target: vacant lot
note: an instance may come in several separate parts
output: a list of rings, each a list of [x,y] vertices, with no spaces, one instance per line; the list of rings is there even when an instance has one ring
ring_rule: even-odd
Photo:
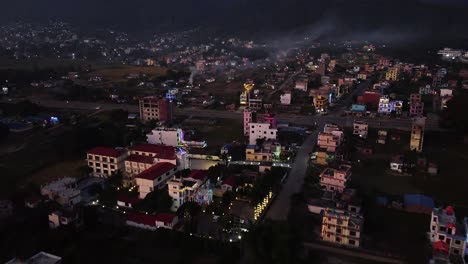
[[[89,74],[91,76],[97,76],[101,77],[105,80],[113,82],[125,82],[128,80],[127,77],[130,74],[144,74],[148,77],[153,77],[164,76],[168,70],[166,68],[158,67],[145,67],[141,66],[119,65],[97,65],[93,67],[97,69]]]

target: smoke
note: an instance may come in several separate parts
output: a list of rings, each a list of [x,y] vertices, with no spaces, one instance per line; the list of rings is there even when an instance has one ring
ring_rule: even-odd
[[[189,84],[192,85],[193,85],[193,80],[197,72],[196,68],[193,66],[192,66],[189,68],[191,73],[190,72],[189,80]]]

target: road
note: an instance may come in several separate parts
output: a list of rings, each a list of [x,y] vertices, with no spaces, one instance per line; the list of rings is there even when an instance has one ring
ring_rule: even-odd
[[[277,117],[280,120],[286,120],[296,125],[310,126],[316,123],[333,123],[341,126],[348,127],[352,126],[354,117],[348,116],[339,116],[344,111],[351,101],[351,95],[341,105],[327,115],[319,115],[309,116],[290,114],[278,114]],[[29,98],[29,100],[43,106],[53,108],[68,109],[85,110],[92,111],[98,108],[101,110],[111,110],[122,109],[131,112],[139,112],[138,105],[104,103],[73,101],[68,102],[64,101],[35,98]],[[241,120],[243,115],[242,111],[223,111],[206,109],[192,108],[175,108],[175,115],[189,115],[201,117],[213,118],[234,119]],[[409,119],[372,118],[359,118],[359,120],[367,121],[370,127],[399,129],[406,130],[410,130],[412,121]],[[426,131],[439,130],[438,125],[438,119],[434,116],[429,116],[426,122]],[[360,93],[365,86],[362,84],[355,91]]]

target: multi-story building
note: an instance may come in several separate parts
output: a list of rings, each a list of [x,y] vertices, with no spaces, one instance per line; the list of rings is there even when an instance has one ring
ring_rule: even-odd
[[[156,189],[162,189],[166,184],[169,179],[177,172],[177,168],[174,164],[166,162],[161,162],[154,165],[148,169],[139,174],[135,176],[136,182],[137,187],[138,185],[139,197],[140,199],[144,199],[148,194]]]
[[[430,232],[430,240],[432,244],[434,252],[433,256],[435,260],[446,261],[443,263],[459,263],[457,262],[449,262],[448,259],[454,259],[463,260],[466,254],[466,242],[467,234],[466,230],[467,224],[467,219],[466,217],[464,225],[458,224],[453,207],[449,206],[446,208],[434,208],[431,215]]]
[[[355,121],[353,125],[353,135],[356,135],[362,138],[367,138],[368,132],[368,123],[363,121]]]
[[[117,149],[106,147],[95,147],[87,152],[87,159],[88,167],[92,169],[92,174],[96,177],[108,177],[124,168],[124,161],[127,156],[127,152],[123,149]]]
[[[313,100],[313,104],[316,112],[322,112],[326,111],[327,108],[328,100],[326,97],[321,95],[316,95],[318,96],[314,96]]]
[[[378,109],[378,113],[386,115],[389,115],[393,113],[397,116],[399,116],[402,114],[403,102],[401,101],[391,101],[389,97],[387,96],[382,96],[380,99]]]
[[[150,144],[163,145],[175,147],[180,146],[184,140],[184,134],[182,129],[178,128],[173,128],[159,127],[154,129],[149,133],[147,135],[147,142]]]
[[[326,149],[325,150],[328,152],[335,152],[338,147],[340,144],[339,138],[336,136],[330,133],[326,133],[322,132],[320,134],[319,132],[317,144],[320,148]]]
[[[425,122],[426,118],[424,117],[415,117],[417,118],[413,118],[413,122],[412,127],[410,145],[410,150],[414,150],[418,152],[422,152],[424,136],[425,126]]]
[[[157,163],[154,157],[153,157],[141,155],[130,154],[125,160],[125,174],[130,177],[134,176],[148,169],[152,166]]]
[[[334,168],[333,167],[327,168],[320,174],[320,184],[322,188],[328,191],[337,192],[341,193],[346,187],[346,182],[350,179],[351,175],[351,166],[349,165],[342,164]]]
[[[262,144],[262,146],[252,145],[248,145],[246,149],[246,160],[251,161],[271,161],[275,159],[279,158],[281,151],[281,145],[277,143],[274,141],[267,141]]]
[[[329,242],[351,247],[359,247],[361,243],[361,234],[364,222],[364,218],[359,214],[346,211],[342,210],[334,209],[327,208],[324,212],[322,219],[322,229],[321,234],[322,240]]]
[[[275,140],[277,137],[277,132],[278,132],[277,128],[271,126],[270,123],[250,123],[249,126],[249,131],[250,129],[249,136],[249,143],[250,145],[254,145],[257,143],[257,139],[271,139]]]
[[[288,91],[284,92],[284,93],[280,95],[280,103],[283,105],[290,105],[291,103],[291,92],[289,91]]]
[[[245,136],[249,136],[250,127],[250,123],[255,123],[257,120],[257,114],[254,110],[247,108],[244,111],[244,123],[243,121],[244,127],[244,134]]]
[[[419,117],[423,116],[424,107],[424,103],[421,100],[421,94],[417,93],[412,93],[411,95],[410,93],[409,104],[409,116],[412,117]]]
[[[168,100],[164,98],[160,98],[153,96],[148,96],[140,99],[139,103],[140,115],[141,120],[145,122],[147,121],[154,120],[169,122],[173,121],[172,120],[174,110],[173,109],[173,103]]]
[[[134,155],[145,156],[150,157],[155,159],[155,163],[162,162],[168,162],[177,165],[177,161],[176,150],[174,147],[161,145],[151,144],[141,144],[129,147],[128,149],[130,155]]]
[[[397,67],[393,67],[388,69],[385,75],[385,80],[388,81],[394,81],[398,80],[398,77],[399,71]]]
[[[249,108],[254,110],[258,110],[262,109],[263,105],[263,98],[260,96],[256,97],[251,97],[248,102],[248,106]]]
[[[183,178],[179,178],[175,177],[167,182],[169,196],[171,196],[173,200],[171,210],[175,212],[186,202],[195,202],[201,205],[205,205],[211,203],[213,199],[213,193],[209,186],[207,179],[208,175],[206,170],[193,170],[187,177]]]

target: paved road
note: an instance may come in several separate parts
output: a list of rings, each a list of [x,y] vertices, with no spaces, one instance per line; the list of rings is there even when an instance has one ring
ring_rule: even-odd
[[[312,243],[306,242],[308,243],[304,243],[305,248],[318,251],[323,251],[335,254],[364,259],[375,262],[380,263],[402,264],[406,262],[396,259],[379,256],[364,252],[329,246],[317,243]]]
[[[276,116],[281,120],[286,120],[294,124],[308,126],[312,125],[316,122],[334,123],[341,126],[352,126],[354,117],[348,116],[339,116],[348,106],[352,96],[349,96],[342,105],[328,115],[323,115],[308,116],[289,114],[280,114]],[[72,109],[83,110],[95,110],[98,108],[101,110],[109,110],[122,109],[131,112],[139,112],[138,106],[134,105],[87,102],[75,101],[69,101],[71,102],[34,98],[29,98],[31,101],[50,108]],[[175,115],[191,115],[201,117],[233,119],[241,120],[243,113],[240,111],[233,111],[235,112],[205,109],[191,108],[176,108]],[[365,118],[358,118],[368,122],[370,127],[387,128],[410,130],[411,126],[411,120],[407,119]],[[439,130],[437,118],[430,116],[426,123],[426,130]],[[355,91],[359,92],[363,90],[365,86],[361,86]]]

